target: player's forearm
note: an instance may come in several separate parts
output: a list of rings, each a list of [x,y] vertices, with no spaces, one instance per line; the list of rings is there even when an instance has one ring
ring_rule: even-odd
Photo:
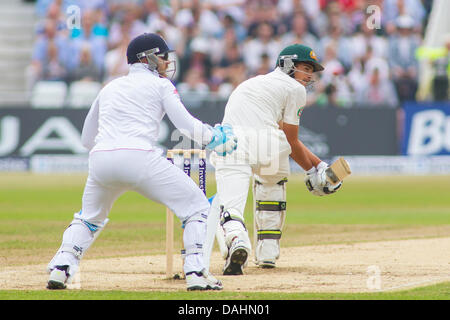
[[[311,152],[301,141],[297,139],[297,140],[292,142],[291,145],[292,152],[290,156],[291,156],[292,159],[306,171],[307,171],[313,167],[316,167],[321,161],[318,157]]]
[[[189,113],[179,99],[172,98],[165,102],[165,110],[169,118],[176,128],[180,130],[180,132],[196,142],[201,145],[204,145],[210,142],[212,138],[212,133],[210,129],[204,124],[199,120],[195,118]]]
[[[303,147],[303,148],[306,153],[308,157],[311,161],[314,167],[318,167],[317,166],[322,160],[318,157],[310,150],[299,140],[299,142]]]
[[[286,138],[291,147],[292,152],[290,156],[293,160],[305,170],[307,171],[313,167],[317,167],[317,165],[322,161],[308,149],[298,138],[299,127],[298,125],[290,124],[283,122],[280,126],[286,136]]]
[[[94,147],[95,143],[95,138],[98,133],[98,97],[93,103],[85,120],[82,131],[81,137],[81,141],[83,146],[90,150]]]

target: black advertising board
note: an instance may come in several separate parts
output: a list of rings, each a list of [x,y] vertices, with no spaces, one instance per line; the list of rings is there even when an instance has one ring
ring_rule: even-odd
[[[394,109],[381,109],[354,108],[350,109],[324,108],[313,106],[305,109],[301,117],[300,126],[300,140],[320,157],[329,157],[343,155],[394,155],[398,154],[399,150],[397,139],[397,111]]]
[[[396,132],[397,124],[396,110],[384,109],[343,109],[308,107],[302,114],[300,125],[300,139],[314,152],[321,157],[331,157],[339,155],[396,155],[399,151]],[[25,158],[39,154],[84,154],[88,151],[81,144],[80,135],[88,109],[41,109],[15,108],[13,109],[0,109],[0,158],[14,157]],[[188,110],[191,114],[204,122],[213,125],[220,122],[223,116],[225,101],[219,103],[205,103],[200,107]],[[187,140],[174,131],[174,126],[166,116],[161,124],[159,142],[162,147],[169,148]]]

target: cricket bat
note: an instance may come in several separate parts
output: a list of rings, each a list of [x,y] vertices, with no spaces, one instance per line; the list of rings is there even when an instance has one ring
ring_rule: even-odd
[[[348,163],[344,158],[340,157],[326,169],[326,177],[327,181],[333,185],[334,185],[338,183],[351,174],[351,170],[349,165]]]

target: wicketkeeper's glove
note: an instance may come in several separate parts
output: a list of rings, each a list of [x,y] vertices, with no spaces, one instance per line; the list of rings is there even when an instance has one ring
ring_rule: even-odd
[[[318,196],[322,196],[334,193],[342,186],[342,181],[334,185],[330,184],[326,179],[326,174],[325,170],[328,168],[328,164],[322,161],[317,167],[312,168],[306,172],[305,183],[309,191],[314,195]]]
[[[237,138],[234,134],[231,126],[227,124],[221,125],[216,124],[214,128],[211,128],[213,135],[212,139],[206,147],[207,148],[214,151],[219,155],[224,156],[227,154],[231,154],[237,147]]]

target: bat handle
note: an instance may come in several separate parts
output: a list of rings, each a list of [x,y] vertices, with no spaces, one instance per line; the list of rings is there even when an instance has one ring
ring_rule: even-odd
[[[339,179],[330,167],[325,170],[327,179],[330,183],[335,184],[339,182]]]

